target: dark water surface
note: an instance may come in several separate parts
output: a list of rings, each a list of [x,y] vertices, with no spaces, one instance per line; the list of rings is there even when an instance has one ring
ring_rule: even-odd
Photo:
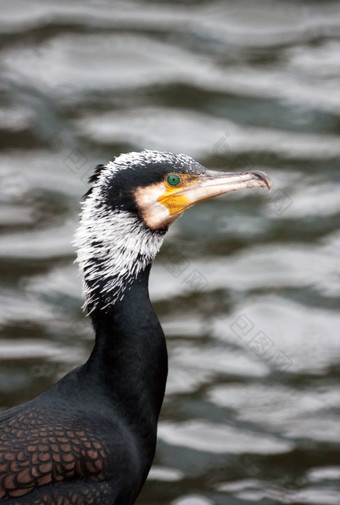
[[[273,180],[273,191],[244,191],[198,205],[173,227],[152,271],[151,295],[167,336],[170,361],[170,377],[160,423],[157,456],[148,481],[138,501],[139,505],[220,505],[281,504],[340,505],[340,365],[340,281],[339,258],[340,236],[340,2],[266,1],[179,1],[175,2],[14,0],[1,3],[0,28],[0,166],[0,258],[0,404],[1,410],[34,397],[89,355],[93,342],[89,321],[81,312],[81,286],[70,241],[77,225],[80,199],[93,166],[122,152],[146,148],[185,152],[210,168],[233,170],[263,169]]]

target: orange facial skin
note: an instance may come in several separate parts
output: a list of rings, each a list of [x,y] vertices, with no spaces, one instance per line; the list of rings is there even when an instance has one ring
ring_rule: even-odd
[[[187,208],[192,205],[192,201],[184,194],[183,195],[182,190],[193,185],[199,181],[199,177],[194,175],[186,174],[177,174],[180,178],[180,183],[176,186],[171,186],[165,179],[164,184],[166,191],[158,198],[158,202],[167,208],[170,216],[177,214],[183,211]]]

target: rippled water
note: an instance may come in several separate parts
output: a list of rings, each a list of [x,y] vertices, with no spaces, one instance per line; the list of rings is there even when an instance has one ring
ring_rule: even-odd
[[[138,503],[148,505],[340,504],[340,366],[340,282],[339,259],[340,235],[340,2],[218,1],[135,2],[131,1],[15,1],[2,3],[0,23],[0,58],[1,84],[0,113],[1,176],[0,239],[0,407],[7,408],[37,395],[89,355],[93,341],[90,326],[81,311],[81,286],[70,241],[77,225],[80,199],[93,166],[125,151],[147,148],[187,153],[208,167],[231,170],[262,169],[270,175],[274,186],[270,195],[263,191],[241,192],[202,204],[185,215],[172,229],[152,271],[151,295],[167,336],[170,361],[170,376],[159,428],[159,440],[156,461]]]

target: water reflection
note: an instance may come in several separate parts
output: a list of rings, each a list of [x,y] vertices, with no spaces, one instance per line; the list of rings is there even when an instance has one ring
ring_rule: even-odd
[[[28,10],[17,0],[3,7],[1,19],[0,176],[1,180],[0,235],[0,407],[7,408],[39,394],[70,369],[85,360],[93,345],[90,324],[81,312],[81,284],[75,267],[71,239],[77,225],[78,203],[93,167],[121,152],[145,148],[185,152],[211,168],[231,170],[263,169],[274,182],[271,195],[240,193],[204,203],[183,217],[173,228],[152,270],[151,295],[168,338],[170,374],[159,431],[159,442],[155,465],[139,500],[139,504],[200,505],[301,503],[330,505],[339,503],[339,317],[340,277],[338,263],[340,213],[339,122],[340,101],[339,44],[340,9],[338,2],[241,2],[200,1],[144,2],[31,2]]]

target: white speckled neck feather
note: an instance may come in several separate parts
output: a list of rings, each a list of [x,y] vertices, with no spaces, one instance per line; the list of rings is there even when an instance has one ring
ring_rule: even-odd
[[[110,207],[105,199],[105,189],[114,176],[115,172],[131,166],[131,162],[143,165],[151,156],[154,161],[158,156],[160,161],[164,160],[165,153],[145,151],[141,153],[132,153],[121,155],[114,161],[108,163],[102,170],[89,195],[83,203],[79,227],[75,235],[74,242],[77,252],[77,260],[84,277],[85,306],[91,311],[99,306],[104,309],[123,297],[125,291],[129,286],[134,278],[153,261],[162,244],[164,237],[164,232],[156,232],[149,229],[138,216],[124,210],[114,210]]]

